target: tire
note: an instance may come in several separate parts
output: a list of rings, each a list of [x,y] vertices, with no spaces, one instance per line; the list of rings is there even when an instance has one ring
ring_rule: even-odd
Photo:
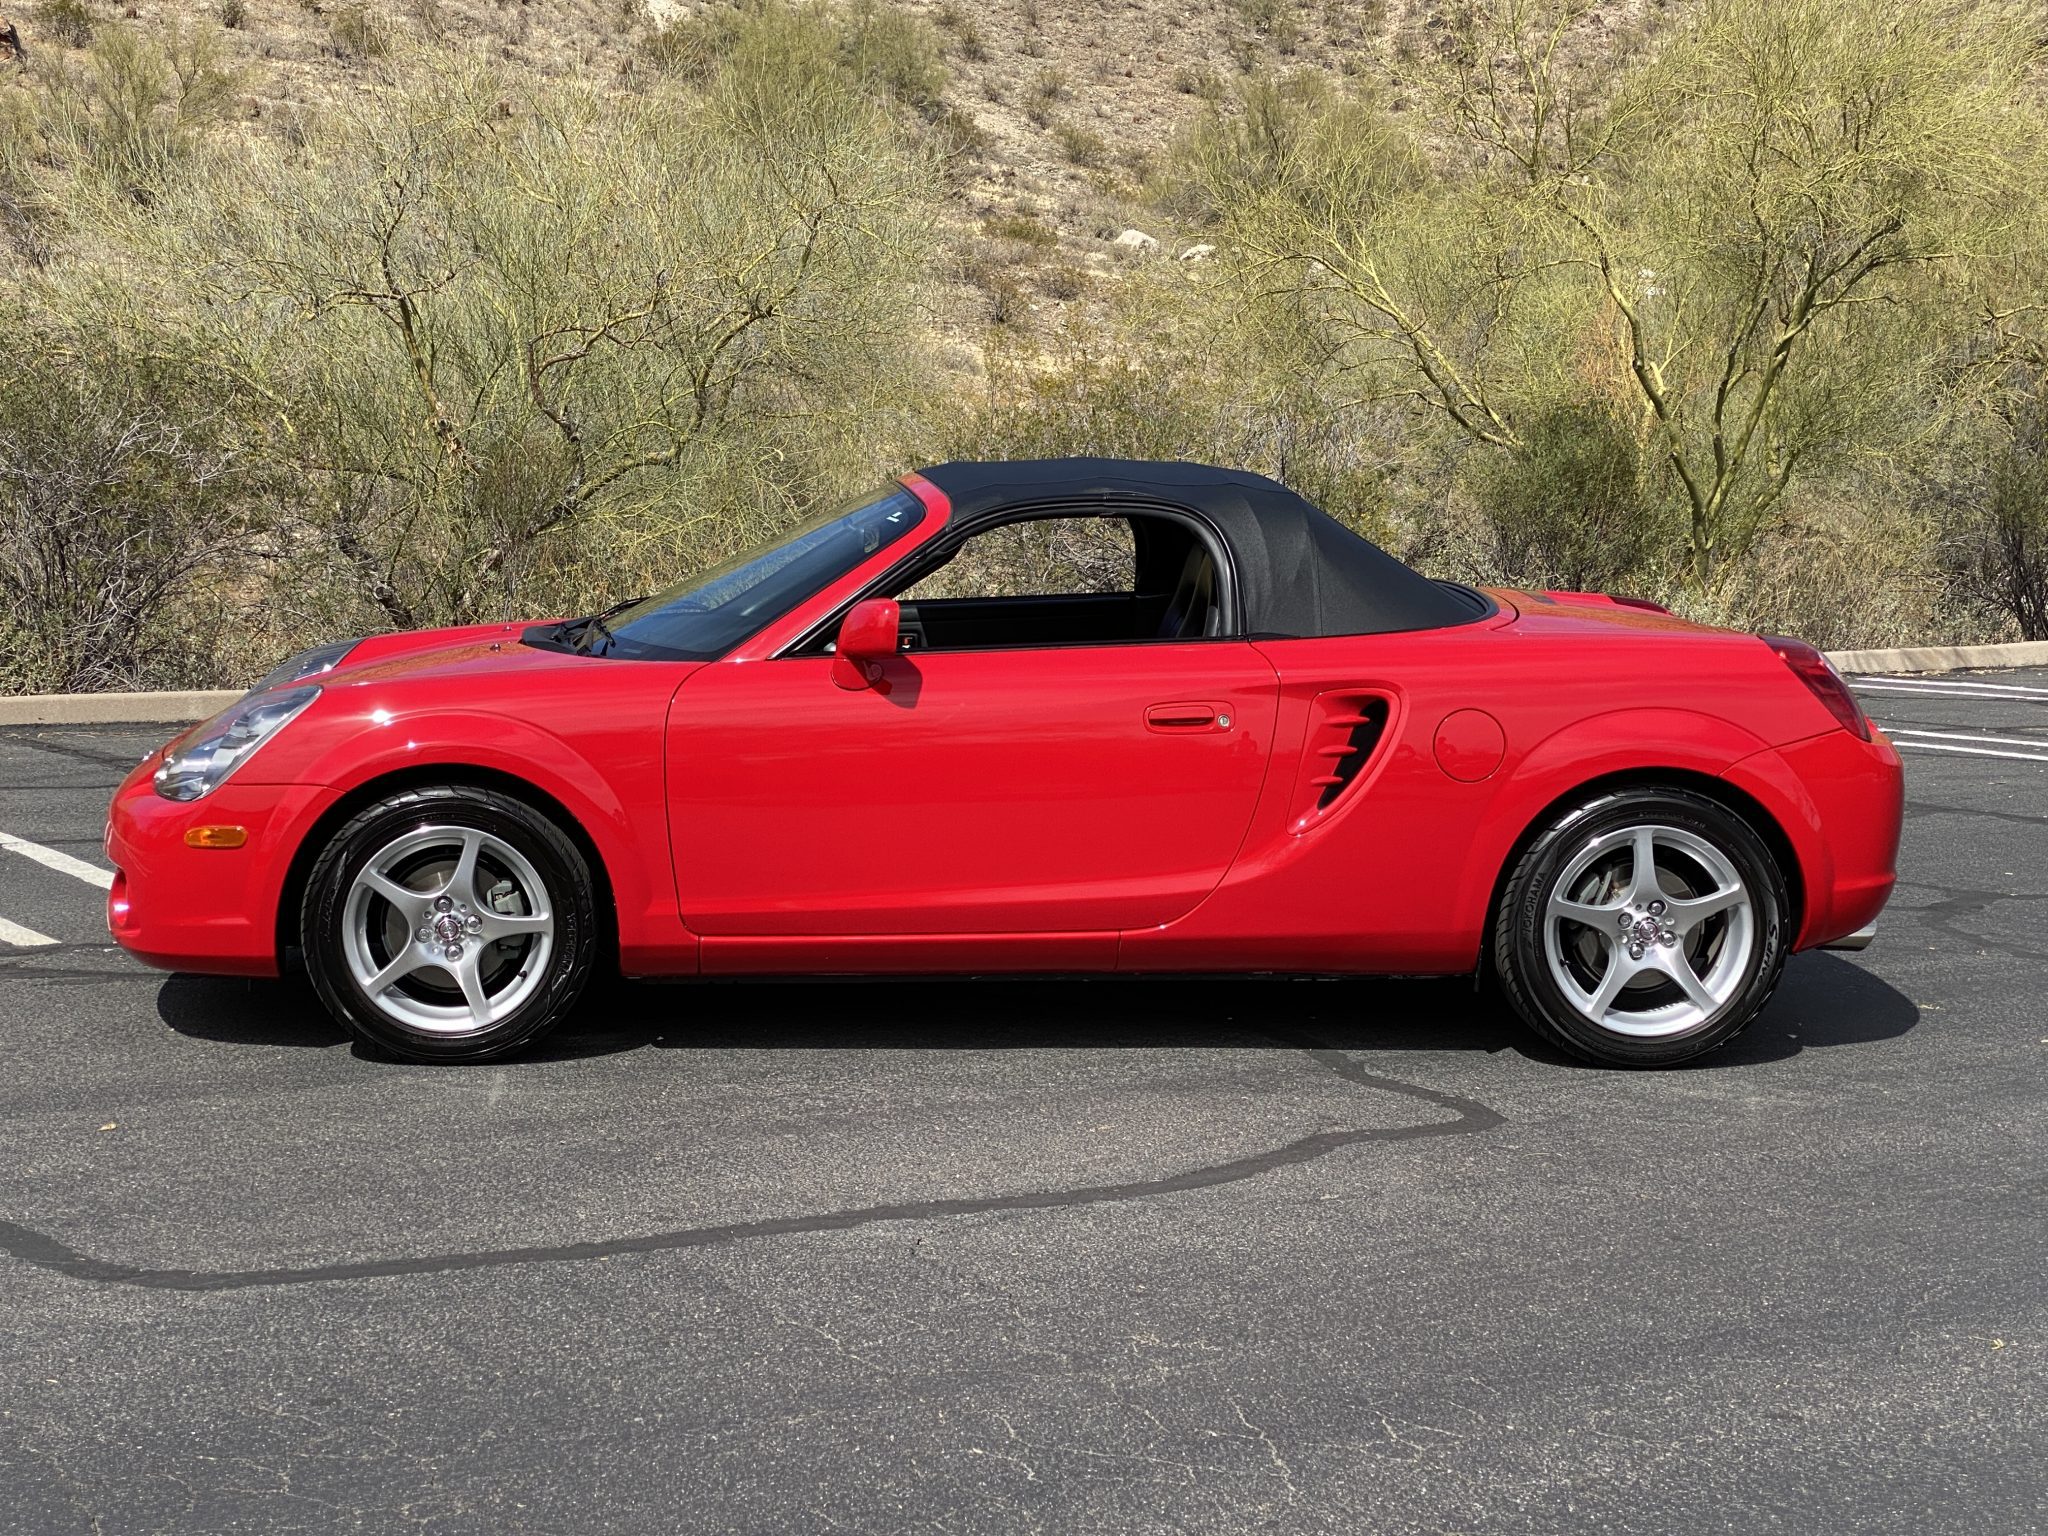
[[[1539,1035],[1577,1056],[1609,1067],[1666,1067],[1714,1050],[1738,1035],[1762,1010],[1779,981],[1789,947],[1791,905],[1782,869],[1753,827],[1724,806],[1689,790],[1670,787],[1601,793],[1562,813],[1544,828],[1512,868],[1497,911],[1492,938],[1493,966],[1511,1004]],[[1646,846],[1654,885],[1639,875]]]
[[[591,975],[598,933],[591,872],[576,844],[545,815],[512,796],[475,786],[446,786],[398,792],[355,815],[328,841],[309,874],[301,910],[302,941],[308,975],[325,1006],[359,1041],[399,1059],[418,1062],[476,1062],[502,1058],[536,1041],[571,1013]]]

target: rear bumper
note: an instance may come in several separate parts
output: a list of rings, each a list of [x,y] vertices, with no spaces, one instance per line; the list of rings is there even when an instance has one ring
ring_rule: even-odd
[[[1867,947],[1875,939],[1877,926],[1873,923],[1850,933],[1816,946],[1823,949],[1837,951],[1859,951]]]
[[[312,786],[243,785],[233,781],[198,802],[178,803],[156,796],[150,781],[153,759],[134,771],[115,794],[107,825],[106,850],[116,872],[107,900],[108,928],[115,941],[135,958],[160,969],[217,974],[271,976],[278,974],[277,911],[290,857],[305,827],[334,799],[334,791]],[[184,844],[185,831],[201,824],[246,827],[247,843],[235,849],[195,849]]]
[[[1904,799],[1903,770],[1898,754],[1879,732],[1867,743],[1843,729],[1746,757],[1726,772],[1725,780],[1754,797],[1771,812],[1792,845],[1799,867],[1803,912],[1794,948],[1861,948],[1894,887]]]

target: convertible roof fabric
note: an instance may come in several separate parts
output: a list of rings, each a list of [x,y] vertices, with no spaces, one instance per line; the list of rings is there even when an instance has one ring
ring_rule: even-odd
[[[957,518],[1043,502],[1094,504],[1161,502],[1201,514],[1218,528],[1231,548],[1248,633],[1302,637],[1382,633],[1440,628],[1471,622],[1485,613],[1467,593],[1426,578],[1346,528],[1283,485],[1257,474],[1183,462],[1072,458],[997,462],[950,462],[919,472],[948,496]]]

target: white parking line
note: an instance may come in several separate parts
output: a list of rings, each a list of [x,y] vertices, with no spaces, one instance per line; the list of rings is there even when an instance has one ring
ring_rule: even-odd
[[[114,878],[113,872],[65,853],[0,831],[0,849],[15,852],[49,868],[71,876],[101,889],[110,889]]]
[[[2048,751],[2048,741],[2008,735],[1980,735],[1902,727],[1883,727],[1891,737],[1924,737],[1936,740],[1981,743],[2004,747],[2029,747]]]
[[[56,945],[59,941],[37,931],[0,917],[0,943],[18,947],[40,947]]]
[[[2048,762],[2048,753],[2039,754],[1992,750],[1983,748],[1932,742],[1907,740],[1894,742],[1895,746],[1903,750],[1920,750],[1955,753],[1976,756],[2044,762]]]
[[[1918,678],[1895,675],[1858,675],[1854,680],[1860,683],[1880,683],[1924,689],[1957,689],[1971,691],[2014,692],[2048,697],[2048,688],[2001,682],[1985,682],[1952,678]]]
[[[1858,681],[1851,685],[1858,694],[1887,693],[1924,699],[1943,698],[1976,702],[2016,702],[2037,705],[2048,704],[2048,696],[2015,692],[1991,693],[1969,692],[1952,689],[1911,686],[1901,683],[1873,683]]]

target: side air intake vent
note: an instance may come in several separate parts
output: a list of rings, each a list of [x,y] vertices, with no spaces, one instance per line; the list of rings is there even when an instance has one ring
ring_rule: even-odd
[[[1390,711],[1389,701],[1380,695],[1323,695],[1316,703],[1303,756],[1303,782],[1297,794],[1294,830],[1303,831],[1335,806],[1370,763],[1387,727]]]

